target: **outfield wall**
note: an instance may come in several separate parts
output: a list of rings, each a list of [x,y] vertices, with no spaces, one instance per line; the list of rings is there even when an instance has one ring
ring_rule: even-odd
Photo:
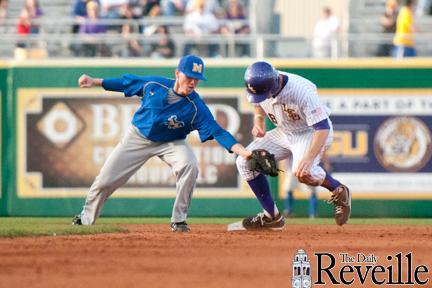
[[[2,116],[0,120],[0,133],[1,137],[0,140],[0,161],[1,165],[0,170],[0,216],[6,215],[7,199],[8,194],[6,188],[7,181],[5,180],[8,176],[6,174],[8,170],[6,164],[6,148],[5,133],[3,133],[6,129],[6,114],[7,108],[6,104],[7,94],[7,78],[8,72],[7,63],[0,63],[0,113]]]
[[[9,62],[6,69],[0,69],[2,98],[2,188],[0,213],[10,215],[55,216],[72,215],[80,210],[88,189],[106,158],[119,140],[127,127],[133,112],[139,104],[138,99],[127,99],[118,93],[107,92],[102,89],[77,89],[77,78],[83,73],[102,78],[119,76],[125,73],[172,76],[176,65],[174,61],[121,61],[79,61]],[[333,145],[328,152],[334,175],[352,187],[354,201],[353,216],[432,217],[432,166],[430,160],[432,149],[431,136],[432,118],[432,60],[416,59],[411,61],[373,60],[353,61],[272,61],[279,69],[302,75],[316,83],[323,101],[331,108],[335,132]],[[237,175],[234,156],[227,153],[213,141],[201,145],[194,134],[188,138],[199,160],[200,173],[191,210],[191,216],[242,216],[254,213],[260,208],[245,183]],[[209,105],[217,120],[244,144],[251,142],[250,131],[253,119],[253,107],[245,101],[243,93],[243,73],[250,61],[228,62],[209,60],[205,72],[210,81],[200,83],[199,92]],[[167,166],[156,158],[146,164],[126,185],[117,191],[107,203],[102,214],[113,216],[170,216],[175,194],[175,180]],[[297,193],[296,215],[307,215],[306,193]],[[273,194],[279,199],[284,197],[284,191],[276,179],[272,179]],[[319,216],[331,216],[332,207],[320,201]],[[319,198],[326,199],[329,192],[319,191]]]

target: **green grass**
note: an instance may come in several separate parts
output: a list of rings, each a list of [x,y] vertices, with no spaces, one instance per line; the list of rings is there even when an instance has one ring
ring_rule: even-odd
[[[169,224],[170,218],[155,218],[133,217],[117,218],[103,217],[99,219],[97,224],[92,226],[71,226],[71,218],[51,217],[44,218],[24,217],[0,217],[0,237],[44,236],[63,235],[77,235],[107,233],[124,233],[128,230],[120,225],[125,224]],[[367,219],[361,218],[354,218],[350,220],[350,225],[357,225],[361,224],[370,225],[432,225],[432,219],[402,218],[371,218]],[[319,218],[315,219],[301,218],[290,218],[285,222],[289,225],[333,225],[335,221],[331,218]],[[229,224],[240,220],[242,218],[191,218],[187,220],[191,224]]]
[[[71,225],[71,218],[14,218],[0,218],[0,237],[11,237],[34,236],[46,236],[69,235],[76,235],[95,234],[104,233],[127,232],[127,229],[121,227],[113,224],[103,224],[91,226],[75,226]]]

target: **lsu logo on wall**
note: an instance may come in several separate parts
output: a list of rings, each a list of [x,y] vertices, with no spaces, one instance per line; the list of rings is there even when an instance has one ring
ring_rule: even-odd
[[[367,156],[368,152],[368,131],[363,130],[359,130],[354,131],[346,130],[335,130],[333,137],[333,142],[327,153],[329,156],[338,157],[363,158]]]
[[[202,73],[202,64],[194,63],[193,62],[193,66],[192,71],[198,73]]]
[[[381,165],[388,170],[396,172],[416,172],[425,166],[431,158],[432,150],[431,134],[424,122],[417,118],[413,117],[395,117],[383,122],[377,131],[374,141],[374,149],[376,157]]]

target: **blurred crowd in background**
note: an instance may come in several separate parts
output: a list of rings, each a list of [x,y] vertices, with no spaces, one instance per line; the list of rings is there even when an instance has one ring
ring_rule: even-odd
[[[230,34],[246,34],[250,32],[249,25],[244,22],[235,23],[230,21],[228,25],[223,25],[219,20],[247,20],[245,5],[248,0],[225,0],[221,1],[215,0],[74,0],[71,10],[76,23],[71,27],[71,33],[85,35],[120,33],[128,43],[128,56],[133,57],[144,57],[170,58],[175,56],[176,43],[170,38],[170,25],[143,25],[125,21],[121,24],[108,25],[104,23],[103,19],[116,20],[137,20],[149,17],[172,16],[184,16],[184,21],[181,32],[189,36],[198,37],[215,34],[225,35]],[[45,16],[42,8],[38,0],[26,0],[25,4],[21,11],[16,27],[17,35],[24,35],[35,34],[39,32],[39,26],[35,20]],[[99,56],[105,57],[112,56],[112,52],[106,44],[96,43],[89,38],[88,42],[78,45],[72,45],[72,49],[75,55],[88,57]],[[184,54],[195,53],[210,57],[218,57],[218,45],[210,44],[202,45],[198,44],[186,44]],[[147,46],[141,41],[128,36],[135,33],[150,36],[156,34],[160,36],[158,42]],[[4,20],[7,16],[7,0],[1,0],[1,16]],[[239,57],[248,55],[248,46],[242,46],[239,51]],[[24,48],[24,43],[18,43],[17,47]]]
[[[73,56],[92,57],[101,57],[122,56],[119,52],[114,51],[109,43],[102,41],[97,41],[91,36],[119,34],[127,45],[126,57],[140,57],[169,58],[190,53],[194,53],[206,57],[221,57],[220,45],[210,41],[201,41],[202,37],[208,37],[213,35],[231,37],[250,35],[252,29],[248,21],[250,15],[248,9],[250,0],[74,0],[70,7],[71,15],[58,15],[66,17],[70,16],[74,21],[70,29],[70,33],[84,37],[79,43],[71,43],[68,48]],[[432,0],[388,0],[382,9],[383,14],[380,20],[382,27],[382,33],[391,33],[394,37],[393,41],[382,43],[377,47],[376,56],[410,57],[416,55],[414,39],[416,16],[432,15]],[[311,43],[311,56],[318,58],[330,58],[335,46],[331,43],[337,38],[340,31],[340,19],[333,14],[332,7],[322,7],[322,17],[316,20]],[[29,45],[24,36],[40,33],[40,26],[38,20],[44,18],[44,7],[36,0],[25,0],[16,23],[16,34],[22,36],[23,40],[16,43],[16,49],[25,50]],[[182,21],[181,25],[157,24],[146,25],[136,20],[148,19],[155,17],[181,17]],[[235,57],[250,57],[250,45],[242,42],[235,45]],[[189,39],[197,39],[178,47],[172,37],[173,29],[175,34],[182,33]],[[8,0],[0,0],[0,26],[8,17]],[[157,35],[157,40],[147,44],[142,38]],[[115,24],[108,24],[106,20],[115,20],[110,22]],[[133,37],[135,35],[141,35],[144,37]],[[178,53],[178,49],[183,50]]]

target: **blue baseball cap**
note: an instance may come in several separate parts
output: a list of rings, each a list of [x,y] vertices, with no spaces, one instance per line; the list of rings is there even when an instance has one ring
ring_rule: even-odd
[[[191,78],[207,81],[207,79],[204,75],[204,64],[203,60],[199,57],[195,55],[186,55],[181,58],[178,65],[177,70],[181,72],[187,76]]]

